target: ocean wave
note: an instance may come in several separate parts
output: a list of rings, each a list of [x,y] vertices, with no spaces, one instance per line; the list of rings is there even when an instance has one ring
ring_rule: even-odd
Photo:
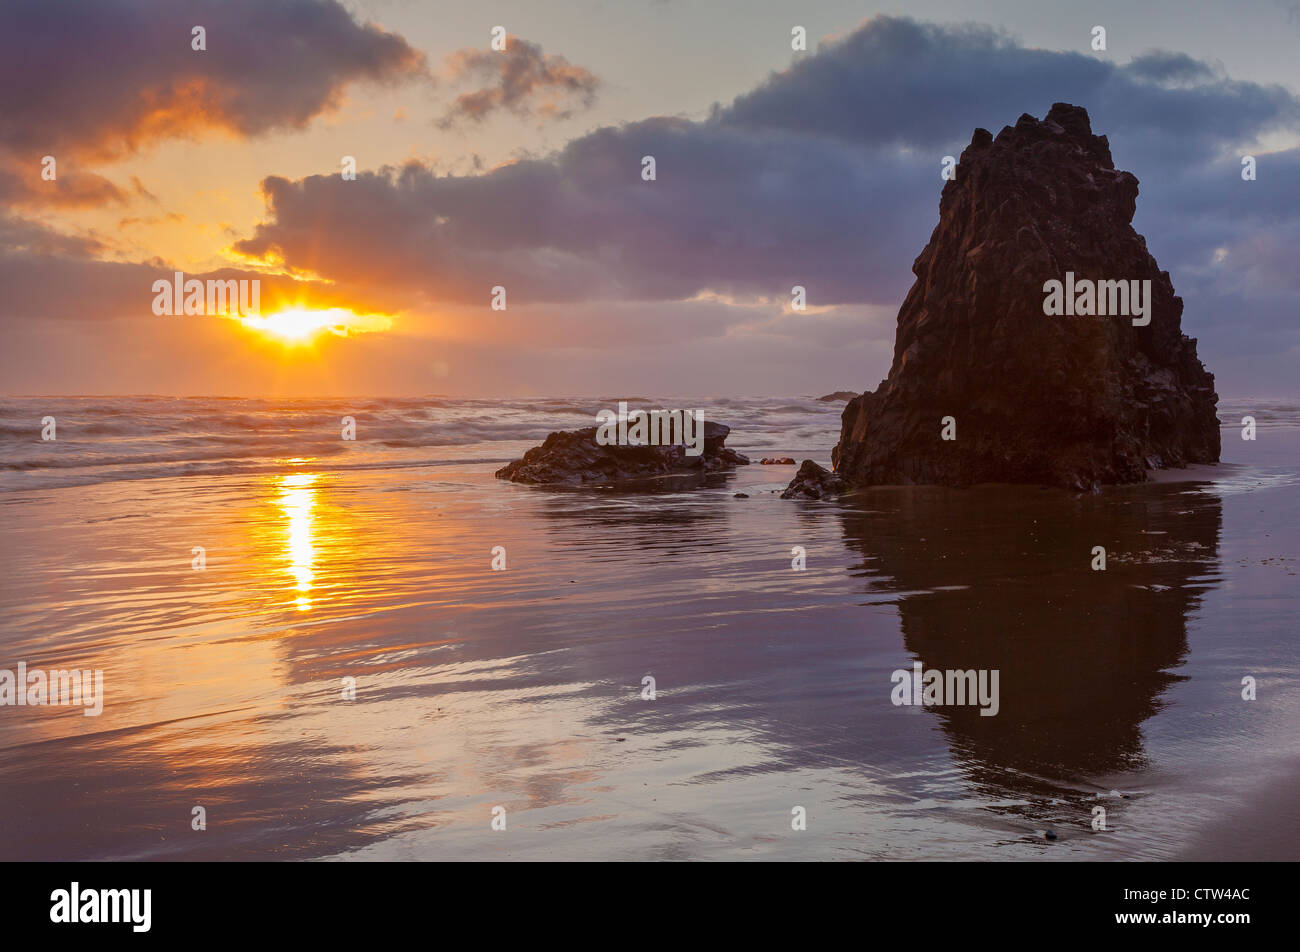
[[[183,398],[145,395],[124,397],[0,397],[0,475],[0,489],[28,489],[111,480],[281,471],[294,460],[323,460],[329,469],[445,465],[484,461],[503,464],[554,432],[594,425],[597,409],[613,409],[622,401],[633,407],[702,409],[706,419],[732,427],[728,445],[740,451],[825,458],[840,435],[842,404],[794,397],[675,398],[554,396],[542,398],[471,399],[434,395],[424,397],[289,399],[210,397]],[[1226,432],[1237,427],[1242,416],[1254,416],[1258,428],[1300,426],[1300,404],[1282,398],[1220,401],[1219,415]],[[57,441],[41,442],[42,418],[55,416]],[[356,440],[342,440],[342,418],[355,419]]]

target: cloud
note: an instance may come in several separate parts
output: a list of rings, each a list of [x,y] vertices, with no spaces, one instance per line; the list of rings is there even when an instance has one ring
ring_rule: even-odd
[[[657,118],[596,130],[547,158],[521,160],[478,175],[439,175],[419,163],[362,174],[352,183],[333,175],[263,182],[269,216],[236,251],[350,283],[401,285],[412,303],[485,303],[493,285],[505,285],[515,304],[601,300],[682,301],[703,292],[788,297],[794,283],[808,287],[810,304],[896,304],[911,283],[910,264],[936,220],[941,156],[960,152],[978,121],[996,128],[1030,109],[1042,114],[1054,99],[1081,102],[1094,111],[1093,128],[1114,134],[1114,150],[1146,182],[1140,206],[1162,222],[1219,194],[1215,227],[1221,235],[1243,201],[1294,212],[1298,199],[1279,195],[1285,175],[1243,195],[1239,177],[1223,170],[1223,150],[1277,129],[1300,125],[1298,100],[1282,88],[1232,81],[1186,56],[1149,53],[1122,67],[1075,54],[1025,49],[987,28],[938,26],[879,17],[699,121]],[[655,156],[657,180],[641,180],[642,156]]]
[[[1195,59],[1187,54],[1157,50],[1144,53],[1132,59],[1128,65],[1128,72],[1143,79],[1168,84],[1203,82],[1214,77],[1216,73],[1209,65]]]
[[[517,304],[587,300],[684,300],[705,291],[790,295],[793,284],[806,284],[814,304],[891,300],[905,289],[909,272],[896,261],[899,241],[911,243],[913,256],[936,216],[938,171],[901,156],[880,157],[869,168],[853,145],[750,133],[673,119],[651,119],[579,139],[552,159],[519,161],[476,176],[439,176],[419,164],[359,175],[353,183],[316,175],[296,182],[274,176],[263,183],[270,219],[233,247],[239,252],[349,282],[401,284],[416,302],[485,303],[491,287],[504,284]],[[657,159],[658,180],[641,181],[641,158],[650,153]]]
[[[148,316],[152,314],[153,282],[161,278],[171,281],[177,268],[159,258],[144,262],[124,262],[101,259],[107,245],[95,237],[66,235],[29,220],[0,216],[0,287],[4,288],[4,304],[0,319],[10,336],[24,325],[55,320],[82,323]],[[313,308],[340,307],[386,311],[378,297],[364,304],[337,285],[244,269],[225,268],[203,273],[186,273],[187,279],[255,279],[261,282],[261,310],[267,314],[305,302]]]
[[[25,162],[5,153],[0,146],[0,206],[71,209],[102,207],[111,204],[126,204],[132,196],[108,179],[96,173],[54,163],[55,179],[48,180],[42,176],[43,166],[39,159],[32,159]]]
[[[1161,140],[1191,153],[1222,148],[1274,129],[1296,129],[1300,124],[1300,103],[1292,92],[1280,86],[1233,81],[1185,54],[1149,51],[1122,66],[1084,54],[1025,48],[1000,31],[982,25],[936,25],[900,18],[876,17],[842,39],[823,44],[818,51],[717,111],[719,122],[754,130],[773,130],[859,142],[870,148],[932,148],[966,144],[974,127],[998,129],[1025,111],[1042,115],[1054,100],[1086,106],[1094,128],[1106,133],[1116,144]]]
[[[32,221],[11,217],[0,216],[0,263],[26,255],[45,256],[62,256],[74,258],[90,258],[104,251],[106,246],[97,239],[86,236],[70,236],[59,233],[48,227]],[[6,314],[12,308],[7,301]],[[8,291],[12,291],[12,285],[5,284]]]
[[[312,118],[338,105],[345,86],[352,81],[393,82],[428,75],[424,57],[401,38],[370,24],[360,25],[336,0],[194,0],[181,5],[168,0],[103,0],[70,6],[38,0],[9,0],[0,6],[0,144],[25,159],[47,153],[102,162],[117,159],[157,141],[219,131],[243,137],[305,127]],[[206,52],[191,49],[191,28],[198,24],[206,29]]]
[[[509,35],[505,50],[461,49],[447,58],[444,71],[451,82],[474,80],[485,83],[481,88],[458,95],[438,125],[447,129],[462,121],[481,122],[493,113],[504,110],[522,118],[566,119],[580,109],[593,107],[601,81],[588,70],[570,63],[561,55],[544,53],[540,45]]]
[[[218,133],[249,138],[282,129],[299,129],[338,104],[347,84],[357,81],[387,83],[429,77],[424,57],[401,38],[370,24],[361,25],[335,0],[206,0],[179,5],[166,0],[105,0],[72,6],[30,0],[0,3],[0,205],[11,210],[89,208],[157,199],[135,176],[125,188],[86,167],[118,159],[159,141]],[[133,263],[96,260],[110,250],[98,237],[67,235],[11,214],[0,218],[0,286],[5,287],[3,318],[10,328],[25,319],[81,319],[148,313],[152,280],[171,273],[165,262]],[[230,272],[223,276],[261,278],[266,302],[306,292],[316,301],[339,303],[335,289],[251,272]],[[191,49],[191,29],[198,24],[206,30],[206,51]],[[41,177],[43,155],[55,157],[57,174],[52,182]],[[124,217],[121,227],[151,219]],[[151,220],[179,220],[174,212]]]
[[[827,389],[874,384],[869,371],[848,379],[851,361],[888,353],[889,319],[913,280],[910,268],[937,219],[942,157],[959,154],[977,125],[997,130],[1024,112],[1043,115],[1054,100],[1087,106],[1095,131],[1108,134],[1117,165],[1135,172],[1142,183],[1136,225],[1186,301],[1184,321],[1213,371],[1216,354],[1255,354],[1260,381],[1284,378],[1286,352],[1300,346],[1294,326],[1295,269],[1289,266],[1300,228],[1300,149],[1265,152],[1259,144],[1300,130],[1300,100],[1283,87],[1233,80],[1220,69],[1178,53],[1150,51],[1123,65],[1081,54],[1026,48],[1001,32],[978,26],[942,26],[878,16],[696,121],[661,116],[597,129],[550,155],[465,174],[444,174],[420,162],[362,172],[352,182],[335,175],[264,179],[265,219],[233,248],[255,267],[278,266],[374,310],[410,312],[398,327],[420,326],[469,348],[497,338],[494,353],[525,365],[543,347],[557,360],[591,360],[594,353],[635,355],[659,334],[707,369],[735,352],[756,368],[779,368],[804,360],[810,374],[842,373]],[[532,86],[494,74],[498,95],[484,109],[537,109]],[[819,315],[782,313],[794,284],[804,285]],[[24,261],[31,266],[37,246],[53,249],[60,239],[41,232],[28,234]],[[536,369],[536,381],[572,379],[575,363]],[[487,309],[493,286],[506,285],[510,310],[502,315]],[[1241,180],[1239,158],[1248,150],[1260,160],[1257,181]],[[21,268],[0,258],[0,282],[29,280]],[[91,263],[83,260],[82,293],[94,299]],[[657,180],[642,181],[642,157],[655,157]],[[30,299],[30,313],[57,314],[47,299]],[[476,365],[493,372],[505,364],[478,353]],[[36,268],[46,282],[66,280],[61,274]],[[756,372],[728,369],[728,381]],[[620,341],[622,324],[635,348]]]
[[[143,225],[172,224],[180,224],[189,220],[183,215],[173,212],[162,215],[145,217],[136,216],[119,219],[118,228],[125,228],[130,226]]]

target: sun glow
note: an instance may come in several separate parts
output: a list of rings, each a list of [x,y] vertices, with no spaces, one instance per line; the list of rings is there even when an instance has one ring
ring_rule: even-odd
[[[241,317],[241,322],[247,326],[289,344],[303,344],[326,332],[341,336],[348,336],[352,334],[388,330],[392,321],[383,315],[358,315],[344,308],[316,309],[293,308],[268,315]]]

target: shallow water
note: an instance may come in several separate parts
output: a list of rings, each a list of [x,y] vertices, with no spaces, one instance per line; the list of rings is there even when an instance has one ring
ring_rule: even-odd
[[[1254,443],[1225,427],[1225,464],[1198,478],[1077,495],[1030,487],[882,488],[830,503],[778,499],[794,468],[751,465],[698,491],[646,495],[541,489],[498,482],[491,472],[554,429],[589,425],[603,401],[301,401],[280,409],[259,401],[6,399],[1,404],[0,668],[102,668],[107,700],[98,718],[64,707],[0,707],[0,858],[771,859],[1158,859],[1235,849],[1245,858],[1296,859],[1294,824],[1280,830],[1270,799],[1300,771],[1300,650],[1295,625],[1300,515],[1300,414],[1286,404],[1245,403],[1221,409],[1224,421],[1252,412],[1263,424]],[[841,405],[794,399],[707,402],[706,416],[734,426],[728,445],[752,455],[830,456]],[[1000,709],[894,706],[891,671],[925,667],[999,671]],[[37,441],[41,416],[58,418],[57,447]],[[357,417],[358,443],[338,440],[339,417]],[[1258,679],[1258,700],[1241,700],[1244,675]],[[1107,548],[1106,572],[1090,569],[1096,545]],[[492,571],[492,548],[506,547],[507,570]],[[792,546],[805,548],[807,570],[791,570]],[[206,808],[207,830],[190,829],[194,806]],[[791,830],[792,808],[806,809],[807,830]],[[505,807],[506,831],[491,829],[494,806]],[[1106,809],[1107,830],[1093,831],[1094,807]],[[205,548],[206,569],[191,568],[193,546]],[[343,678],[356,678],[356,700],[342,699]],[[655,678],[655,700],[642,698],[644,677]]]

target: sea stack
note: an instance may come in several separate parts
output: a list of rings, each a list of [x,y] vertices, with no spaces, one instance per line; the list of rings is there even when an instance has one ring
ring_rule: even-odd
[[[899,311],[893,362],[886,381],[848,402],[832,462],[847,485],[1027,483],[1090,489],[1102,484],[1142,482],[1149,469],[1218,462],[1220,446],[1214,379],[1196,356],[1196,342],[1181,333],[1182,301],[1132,225],[1139,180],[1114,166],[1106,137],[1093,135],[1085,108],[1057,102],[1042,121],[1027,114],[995,136],[978,128],[941,195],[939,222],[912,269],[917,278]],[[1061,282],[1062,296],[1048,301],[1051,281]]]

